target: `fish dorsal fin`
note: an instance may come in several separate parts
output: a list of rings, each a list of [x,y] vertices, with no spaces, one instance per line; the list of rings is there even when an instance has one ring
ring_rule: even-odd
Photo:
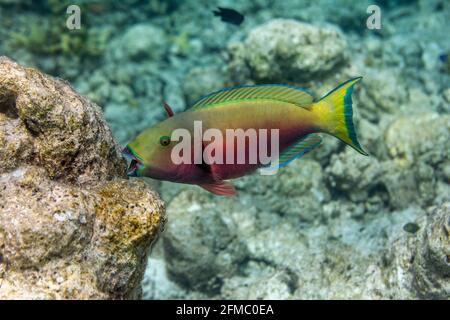
[[[250,101],[248,100],[263,99],[272,100],[290,103],[306,108],[311,105],[313,101],[313,97],[303,89],[293,87],[288,85],[264,84],[265,85],[242,86],[223,89],[205,96],[201,98],[193,105],[192,110],[197,110],[212,107],[227,102]]]
[[[296,142],[291,146],[289,147],[279,155],[279,163],[278,168],[282,168],[294,160],[299,158],[312,150],[320,145],[322,141],[322,139],[319,134],[310,134],[304,137],[303,137]]]
[[[170,106],[169,104],[164,101],[163,104],[163,106],[166,112],[167,116],[168,117],[172,117],[174,114],[173,110]]]

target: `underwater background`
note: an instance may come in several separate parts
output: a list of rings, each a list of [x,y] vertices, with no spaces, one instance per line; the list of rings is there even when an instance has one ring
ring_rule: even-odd
[[[426,220],[438,212],[449,219],[450,183],[450,43],[449,32],[450,2],[442,0],[381,1],[317,0],[313,1],[143,0],[114,1],[0,0],[0,54],[69,82],[79,92],[100,106],[115,138],[122,146],[141,131],[165,118],[163,102],[167,101],[176,112],[183,111],[201,96],[225,87],[247,84],[280,83],[307,88],[318,98],[347,79],[362,76],[353,94],[355,123],[361,144],[371,155],[363,157],[336,139],[324,135],[324,143],[321,148],[292,163],[275,176],[252,175],[233,181],[239,193],[233,198],[216,197],[197,187],[144,179],[166,202],[166,225],[150,253],[142,286],[144,299],[191,298],[238,299],[413,298],[450,298],[450,244],[447,237],[428,231]],[[246,17],[240,26],[225,22],[211,12],[220,6],[237,10]],[[81,13],[81,29],[71,30],[66,26],[67,6],[77,4]],[[371,4],[381,10],[381,28],[367,28]],[[416,267],[411,251],[424,257]],[[432,244],[440,242],[438,255]]]

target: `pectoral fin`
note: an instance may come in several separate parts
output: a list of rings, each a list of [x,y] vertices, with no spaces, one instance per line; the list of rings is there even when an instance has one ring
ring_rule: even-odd
[[[224,196],[233,196],[237,193],[236,192],[235,188],[231,183],[223,181],[218,181],[214,182],[205,184],[200,184],[199,186],[212,193],[217,195]]]
[[[201,157],[202,161],[200,164],[196,165],[201,169],[209,174],[214,181],[222,181],[222,178],[218,172],[216,164],[209,164],[207,163],[212,163],[211,159],[203,159],[203,156],[208,158],[208,155],[204,153],[205,148],[207,143],[203,142],[202,147],[202,154],[198,156]]]
[[[234,196],[236,193],[234,186],[230,183],[222,180],[218,172],[216,165],[212,164],[208,164],[204,161],[203,156],[204,150],[206,146],[205,142],[203,142],[202,147],[202,154],[197,156],[202,157],[202,162],[199,164],[197,166],[209,175],[212,180],[212,183],[199,184],[199,186],[212,193],[217,195],[224,196]]]

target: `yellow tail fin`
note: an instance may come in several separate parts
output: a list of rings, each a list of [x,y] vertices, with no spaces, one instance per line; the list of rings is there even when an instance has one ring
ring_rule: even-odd
[[[352,99],[351,96],[353,89],[353,85],[359,81],[362,77],[351,79],[341,84],[327,94],[312,106],[312,111],[317,114],[319,121],[319,125],[322,129],[324,131],[336,137],[352,147],[360,153],[364,155],[369,155],[363,149],[359,143],[356,134],[353,123]]]

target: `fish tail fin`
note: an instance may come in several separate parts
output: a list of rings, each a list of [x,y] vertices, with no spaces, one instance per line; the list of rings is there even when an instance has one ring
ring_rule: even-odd
[[[319,120],[319,126],[321,130],[332,135],[346,143],[360,153],[367,156],[368,154],[359,144],[353,122],[352,100],[351,96],[354,84],[358,82],[363,77],[356,77],[358,78],[351,79],[341,84],[327,94],[312,106],[311,110],[317,114]]]

